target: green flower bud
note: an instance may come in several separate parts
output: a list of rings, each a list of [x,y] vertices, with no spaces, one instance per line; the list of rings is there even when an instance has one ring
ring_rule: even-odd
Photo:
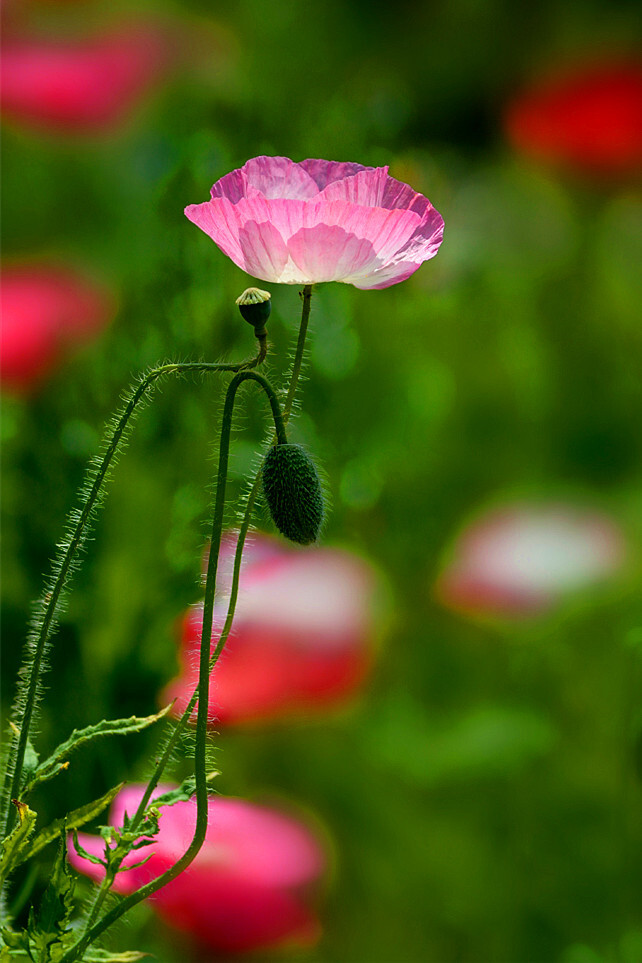
[[[246,321],[254,326],[257,334],[263,331],[271,312],[271,293],[252,287],[245,290],[236,301],[242,316]]]
[[[318,472],[313,462],[301,446],[294,444],[281,444],[272,447],[266,456],[262,471],[263,489],[272,519],[279,532],[291,541],[304,545],[314,543],[319,535],[324,516],[324,504]]]

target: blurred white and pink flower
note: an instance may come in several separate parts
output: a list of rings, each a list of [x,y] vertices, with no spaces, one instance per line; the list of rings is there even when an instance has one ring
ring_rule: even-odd
[[[470,614],[515,617],[530,617],[547,611],[566,597],[608,579],[623,567],[627,554],[624,535],[615,521],[605,514],[575,504],[518,502],[497,507],[481,514],[460,533],[449,553],[449,561],[437,581],[435,589],[437,598],[451,609]]]
[[[387,588],[381,576],[363,559],[344,550],[323,547],[301,550],[287,546],[273,537],[254,535],[246,546],[240,579],[240,589],[232,633],[212,674],[209,713],[210,721],[224,724],[305,716],[343,705],[360,690],[372,665],[376,641],[386,617]],[[160,694],[163,704],[175,698],[174,711],[179,716],[186,707],[198,681],[198,654],[202,624],[202,606],[194,607],[183,620],[180,656],[181,674]],[[222,547],[212,651],[225,618],[235,540],[228,535]]]
[[[149,903],[159,916],[191,937],[197,947],[217,954],[246,952],[288,944],[308,946],[316,942],[321,934],[315,906],[329,860],[317,833],[298,818],[273,808],[254,804],[240,799],[214,796],[209,798],[208,827],[205,843],[190,866],[152,897]],[[148,847],[130,853],[116,877],[113,890],[125,894],[133,893],[171,867],[186,850],[193,836],[196,817],[196,799],[160,808],[160,830]],[[122,790],[114,801],[109,818],[110,826],[122,827],[125,813],[134,816],[145,787],[133,786]],[[102,881],[105,869],[78,854],[70,837],[67,845],[70,864],[96,881]],[[93,856],[103,858],[105,842],[101,836],[78,834],[79,845]],[[154,798],[174,787],[161,785],[154,794]],[[133,866],[145,856],[149,857],[143,865]]]
[[[436,255],[443,237],[443,220],[428,199],[389,175],[387,167],[373,168],[354,163],[310,159],[297,163],[285,157],[259,156],[248,161],[243,167],[228,174],[213,185],[209,202],[187,206],[185,215],[206,233],[236,265],[253,277],[272,283],[305,284],[340,281],[365,289],[385,288],[408,278],[422,263]]]

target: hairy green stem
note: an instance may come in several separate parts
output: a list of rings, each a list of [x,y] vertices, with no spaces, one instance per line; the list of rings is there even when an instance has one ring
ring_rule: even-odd
[[[175,864],[163,874],[125,898],[96,923],[85,931],[79,941],[61,958],[60,963],[69,963],[80,958],[86,947],[114,922],[132,907],[175,879],[194,859],[205,841],[208,819],[208,805],[206,763],[206,750],[210,668],[210,656],[216,581],[224,518],[225,500],[233,410],[238,389],[244,380],[254,380],[264,389],[271,406],[279,443],[288,443],[278,398],[268,381],[255,372],[246,370],[235,375],[227,390],[222,419],[216,494],[208,559],[200,646],[197,718],[194,763],[197,808],[194,835],[188,848]],[[95,917],[110,887],[115,872],[114,868],[105,878],[91,915]]]
[[[21,688],[14,713],[17,724],[17,734],[13,736],[8,752],[8,761],[0,809],[5,822],[5,837],[10,831],[15,817],[11,799],[20,797],[22,774],[25,755],[37,700],[44,657],[62,595],[72,573],[77,556],[85,541],[94,511],[100,500],[103,485],[113,459],[125,438],[130,420],[147,393],[165,375],[192,372],[237,372],[254,368],[265,359],[267,348],[266,337],[259,339],[259,351],[256,357],[238,364],[196,363],[167,364],[151,370],[131,392],[120,417],[106,445],[102,459],[95,469],[90,468],[91,484],[81,509],[71,514],[72,529],[64,547],[64,553],[55,564],[50,582],[37,607],[30,638],[32,657],[28,663],[28,679],[25,690]]]
[[[289,386],[286,399],[283,408],[283,416],[286,423],[288,422],[292,409],[301,372],[311,307],[312,285],[305,285],[300,295],[302,300],[302,313],[297,344],[290,374]]]
[[[260,468],[256,473],[251,487],[248,493],[236,545],[231,587],[225,623],[214,652],[211,657],[209,671],[212,672],[229,636],[233,623],[238,595],[242,555],[260,485]],[[286,426],[291,415],[301,373],[309,321],[312,286],[304,286],[301,296],[303,305],[296,347],[289,376],[288,390],[282,413],[283,422]],[[136,813],[134,824],[137,825],[149,803],[152,794],[159,782],[180,736],[190,719],[198,697],[198,689],[195,689],[190,701],[176,725],[161,757],[156,766]]]
[[[72,963],[85,948],[134,904],[154,892],[170,880],[166,874],[121,902],[96,925],[92,924],[109,890],[108,886],[101,886],[81,940],[62,958],[61,963]],[[231,632],[238,596],[241,564],[243,551],[260,483],[260,470],[258,470],[248,494],[236,546],[231,589],[225,623],[216,647],[209,660],[208,676],[212,671]],[[177,723],[161,757],[156,766],[133,820],[132,829],[139,824],[182,732],[191,718],[197,700],[201,701],[200,681],[181,717]],[[289,422],[301,372],[310,314],[311,286],[306,286],[301,293],[303,307],[297,343],[290,373],[288,390],[282,413],[282,428]],[[204,651],[210,649],[205,640],[211,638],[213,617],[207,630],[204,608],[201,642],[201,663]],[[180,859],[181,867],[177,870],[178,862],[169,872],[176,870],[170,878],[175,878],[188,864],[185,860],[190,850]],[[283,443],[279,430],[276,417],[277,440]],[[275,409],[274,399],[268,394],[273,413]]]

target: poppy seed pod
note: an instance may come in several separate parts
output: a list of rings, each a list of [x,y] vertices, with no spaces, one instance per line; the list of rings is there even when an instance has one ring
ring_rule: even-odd
[[[283,536],[299,544],[308,545],[316,541],[319,535],[324,515],[324,504],[318,472],[313,462],[301,446],[294,444],[281,444],[271,448],[265,459],[262,472],[263,489],[274,524]]]
[[[271,313],[271,294],[255,287],[250,287],[243,292],[236,301],[242,316],[246,321],[254,326],[257,333],[263,331]]]

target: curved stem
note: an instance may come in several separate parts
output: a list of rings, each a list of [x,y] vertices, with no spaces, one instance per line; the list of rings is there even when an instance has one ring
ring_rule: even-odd
[[[71,514],[71,521],[75,523],[64,546],[64,554],[55,562],[50,583],[37,608],[30,640],[33,655],[28,664],[29,675],[24,694],[20,693],[16,710],[18,732],[10,746],[8,754],[9,763],[5,776],[2,801],[5,817],[5,836],[12,828],[15,808],[9,805],[9,800],[20,796],[22,773],[30,729],[36,704],[44,657],[62,595],[72,571],[79,551],[86,539],[89,524],[102,492],[102,487],[114,457],[125,438],[131,417],[148,391],[165,375],[189,372],[228,372],[248,371],[262,362],[266,356],[267,344],[265,337],[259,340],[259,351],[256,357],[238,364],[196,363],[167,364],[154,369],[147,374],[132,391],[106,445],[102,459],[94,470],[90,469],[91,484],[81,509]],[[15,757],[11,759],[15,747]]]
[[[216,491],[210,546],[208,557],[199,662],[199,680],[196,696],[198,700],[194,762],[197,808],[194,835],[186,851],[170,869],[120,902],[100,920],[85,931],[79,941],[61,958],[60,963],[71,963],[79,958],[86,947],[123,914],[135,905],[175,879],[194,860],[205,840],[208,821],[208,805],[206,763],[206,748],[210,669],[210,655],[217,570],[223,526],[233,409],[238,388],[246,380],[254,380],[263,388],[270,402],[280,443],[288,443],[277,396],[268,381],[256,372],[246,370],[237,374],[230,383],[226,395],[222,418]],[[112,880],[106,876],[102,887],[91,914],[95,916],[109,889]]]
[[[260,468],[256,473],[251,487],[248,493],[236,545],[231,588],[226,619],[219,639],[210,660],[209,670],[211,674],[225,645],[233,623],[238,596],[242,555],[260,485]],[[301,294],[303,305],[297,343],[290,372],[288,390],[282,413],[283,424],[287,425],[290,417],[301,373],[309,321],[312,286],[305,286]],[[177,743],[192,715],[198,696],[198,689],[196,689],[176,725],[161,757],[156,766],[135,816],[135,826],[139,822],[159,781]]]
[[[180,873],[189,864],[196,854],[187,859],[194,841],[179,862],[163,876],[158,878],[136,893],[122,900],[94,926],[86,929],[81,939],[62,959],[59,963],[72,963],[85,948],[131,907],[160,888]],[[260,469],[256,474],[247,499],[236,545],[231,591],[225,623],[214,652],[209,660],[208,677],[215,665],[230,633],[233,622],[238,595],[242,555],[260,482]],[[302,367],[305,345],[310,313],[311,286],[306,286],[301,294],[303,305],[298,338],[289,378],[289,385],[282,413],[282,425],[286,426],[290,418]],[[169,760],[180,735],[190,719],[197,701],[203,702],[199,684],[177,724],[155,769],[134,818],[133,826],[138,825]],[[199,671],[202,666],[204,652],[210,649],[213,618],[213,604],[207,627],[204,604],[203,625]],[[278,420],[274,418],[279,442],[284,443],[278,436]],[[273,413],[275,409],[272,397],[268,394]],[[100,905],[109,891],[105,888]],[[228,389],[228,398],[235,378]],[[220,489],[220,483],[217,487],[217,502]],[[221,463],[219,459],[219,482]],[[210,569],[208,558],[208,581]],[[255,380],[264,381],[255,375]],[[220,534],[217,542],[220,549]],[[92,918],[97,914],[92,911]]]
[[[210,660],[209,672],[212,672],[225,645],[232,627],[238,596],[242,555],[260,485],[260,468],[256,473],[247,497],[236,545],[231,588],[226,619],[219,639]],[[308,285],[300,292],[303,304],[298,336],[289,378],[288,390],[282,413],[283,424],[287,425],[291,414],[302,368],[311,307],[312,286]],[[135,817],[135,825],[141,819],[153,792],[160,780],[180,736],[190,719],[198,697],[198,689],[195,690],[189,702],[178,721],[150,780]]]

